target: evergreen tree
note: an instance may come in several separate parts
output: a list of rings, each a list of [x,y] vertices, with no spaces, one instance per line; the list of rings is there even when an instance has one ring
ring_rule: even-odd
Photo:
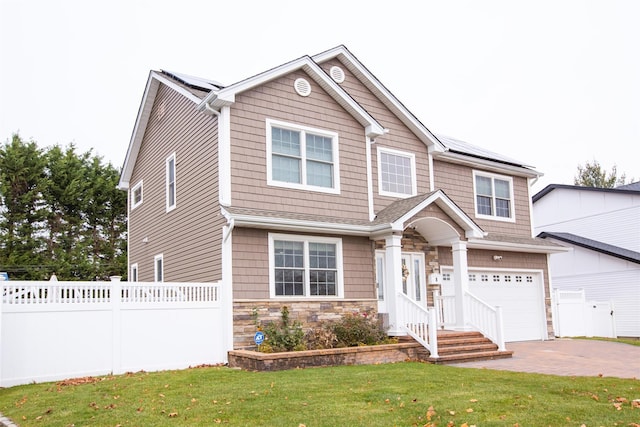
[[[42,198],[42,190],[44,166],[44,158],[42,152],[35,143],[22,141],[18,135],[13,135],[12,139],[0,149],[0,197],[2,204],[0,212],[0,269],[9,271],[16,279],[43,279],[46,275],[46,270],[43,264],[43,241],[44,225],[43,221],[45,211]]]
[[[14,135],[11,142],[0,148],[0,270],[9,272],[12,279],[46,279],[54,272],[60,280],[105,280],[112,275],[126,276],[127,264],[126,240],[127,216],[126,193],[116,189],[120,173],[110,164],[104,165],[101,159],[90,152],[78,154],[73,144],[63,149],[57,145],[46,150],[39,150],[34,142],[23,142],[18,135]]]

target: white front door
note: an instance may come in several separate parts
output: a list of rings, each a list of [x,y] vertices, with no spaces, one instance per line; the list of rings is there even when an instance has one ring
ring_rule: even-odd
[[[424,253],[415,253],[403,252],[401,256],[402,262],[402,292],[421,305],[426,306],[426,284],[425,261]],[[387,285],[384,280],[385,276],[384,268],[385,264],[385,255],[384,251],[376,251],[376,277],[378,300],[378,311],[382,313],[387,312],[385,297],[388,290],[394,288]]]

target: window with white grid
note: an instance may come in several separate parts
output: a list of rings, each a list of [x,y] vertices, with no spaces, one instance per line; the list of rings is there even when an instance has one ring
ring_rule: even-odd
[[[394,197],[409,197],[417,194],[416,185],[415,158],[415,154],[386,148],[378,147],[377,153],[378,157],[379,193],[382,195]]]

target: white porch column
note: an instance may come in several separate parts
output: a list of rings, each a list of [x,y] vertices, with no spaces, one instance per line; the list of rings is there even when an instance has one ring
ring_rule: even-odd
[[[460,241],[452,243],[453,263],[453,275],[455,294],[456,329],[460,330],[465,329],[466,323],[465,296],[468,290],[468,274],[467,251],[467,243],[463,241]]]
[[[399,307],[399,301],[397,293],[402,291],[402,280],[401,235],[391,235],[385,239],[385,266],[387,291],[385,296],[389,318],[389,329],[388,334],[391,336],[399,336],[407,334],[401,329],[402,318],[402,314]]]

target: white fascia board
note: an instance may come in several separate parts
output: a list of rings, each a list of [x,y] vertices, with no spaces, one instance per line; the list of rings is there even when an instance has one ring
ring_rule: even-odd
[[[225,208],[220,209],[228,224],[232,223],[236,226],[252,228],[258,228],[291,232],[298,232],[328,234],[334,234],[369,237],[373,234],[379,233],[381,234],[388,233],[391,229],[389,224],[384,224],[373,226],[360,226],[348,224],[317,222],[319,221],[292,220],[288,218],[280,218],[266,217],[255,215],[230,214]]]
[[[499,250],[503,251],[516,252],[543,253],[551,254],[558,253],[569,252],[570,248],[555,246],[545,246],[508,242],[502,242],[478,239],[473,238],[468,240],[468,248],[473,249]]]
[[[449,161],[453,163],[460,164],[498,173],[507,174],[529,178],[535,178],[543,176],[543,174],[534,170],[518,166],[506,164],[489,160],[477,158],[461,154],[448,151],[443,153],[434,154],[434,159],[437,160]]]
[[[392,111],[398,116],[400,120],[416,134],[420,140],[428,146],[435,152],[443,152],[447,149],[437,138],[434,134],[425,127],[394,95],[358,60],[342,45],[314,56],[313,57],[314,61],[320,63],[340,56],[348,69],[355,75],[359,77],[363,83],[367,87]]]
[[[151,71],[149,75],[136,120],[123,166],[119,183],[117,188],[123,190],[127,190],[130,184],[130,180],[133,170],[147,126],[160,83],[164,84],[187,98],[193,102],[199,104],[201,100],[196,96],[155,71]]]

